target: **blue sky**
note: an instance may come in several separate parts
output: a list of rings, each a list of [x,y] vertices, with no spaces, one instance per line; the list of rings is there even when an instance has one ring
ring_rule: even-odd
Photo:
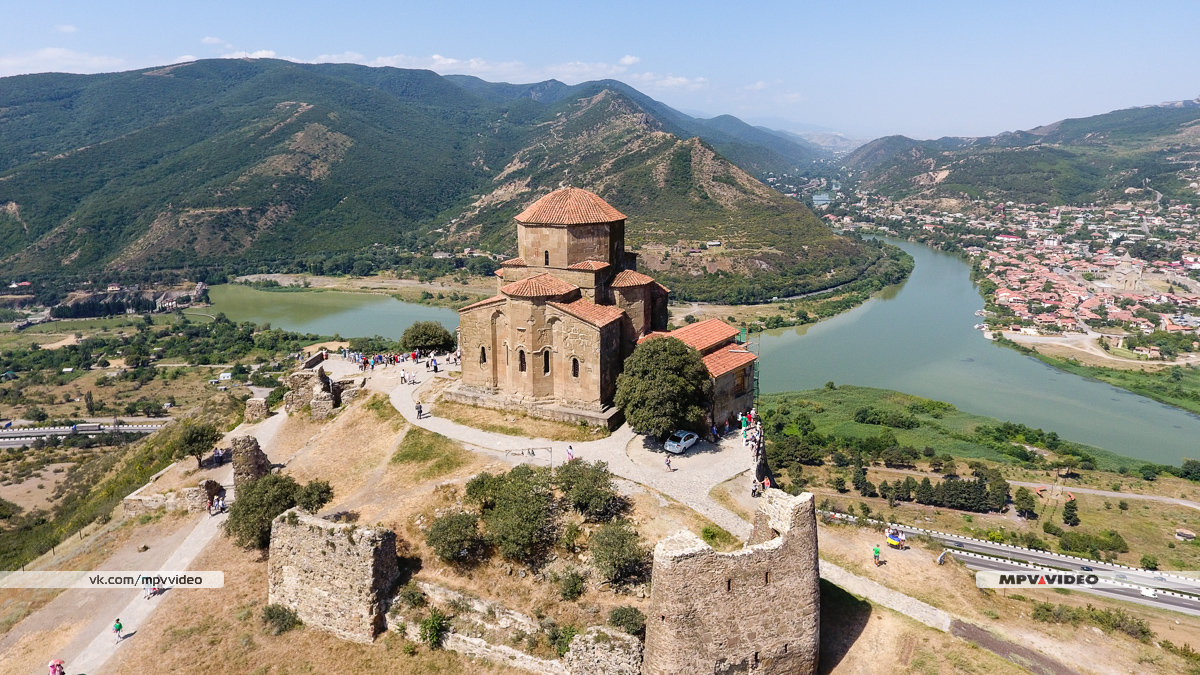
[[[1118,2],[856,2],[844,0],[746,3],[720,2],[321,2],[264,0],[32,2],[5,1],[0,46],[0,75],[53,71],[88,73],[132,69],[200,58],[259,55],[308,62],[352,62],[471,74],[490,81],[531,82],[554,78],[570,83],[608,77],[621,80],[670,105],[693,114],[730,114],[778,128],[817,125],[865,138],[894,133],[920,137],[993,134],[1119,108],[1200,97],[1200,3],[1192,1]]]

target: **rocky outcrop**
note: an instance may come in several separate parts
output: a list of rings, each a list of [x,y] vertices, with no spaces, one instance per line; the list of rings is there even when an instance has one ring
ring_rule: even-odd
[[[291,509],[273,521],[268,562],[268,603],[284,605],[294,610],[304,623],[351,641],[369,643],[386,625],[387,602],[399,576],[395,532],[386,529],[350,526],[332,523],[305,513],[298,509]]]

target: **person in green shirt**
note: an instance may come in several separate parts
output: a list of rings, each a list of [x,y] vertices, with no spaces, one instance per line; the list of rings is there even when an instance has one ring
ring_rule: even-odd
[[[873,549],[873,555],[875,567],[879,565],[880,551],[881,553],[879,546],[875,546]]]
[[[123,638],[122,631],[123,625],[118,617],[115,622],[113,626],[113,632],[116,638],[116,642],[119,643]]]

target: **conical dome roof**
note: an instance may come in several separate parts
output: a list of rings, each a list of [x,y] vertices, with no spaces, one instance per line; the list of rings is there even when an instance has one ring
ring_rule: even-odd
[[[570,187],[554,191],[538,200],[514,218],[519,222],[525,224],[573,225],[615,222],[627,217],[595,194],[587,190]]]

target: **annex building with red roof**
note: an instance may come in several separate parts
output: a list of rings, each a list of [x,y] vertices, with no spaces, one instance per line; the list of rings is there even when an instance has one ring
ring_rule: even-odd
[[[664,337],[678,339],[699,352],[713,382],[713,394],[710,411],[710,423],[720,424],[753,407],[753,388],[754,372],[757,356],[737,341],[740,330],[719,319],[706,319],[669,332],[657,331],[646,335],[641,340]]]
[[[462,380],[443,395],[452,400],[505,409],[517,409],[542,417],[612,426],[619,424],[622,418],[613,405],[617,379],[624,361],[642,337],[667,327],[669,289],[637,270],[637,254],[625,250],[625,215],[592,192],[577,188],[563,188],[543,196],[515,217],[517,228],[517,256],[500,264],[497,295],[460,309],[459,343],[462,355]]]

